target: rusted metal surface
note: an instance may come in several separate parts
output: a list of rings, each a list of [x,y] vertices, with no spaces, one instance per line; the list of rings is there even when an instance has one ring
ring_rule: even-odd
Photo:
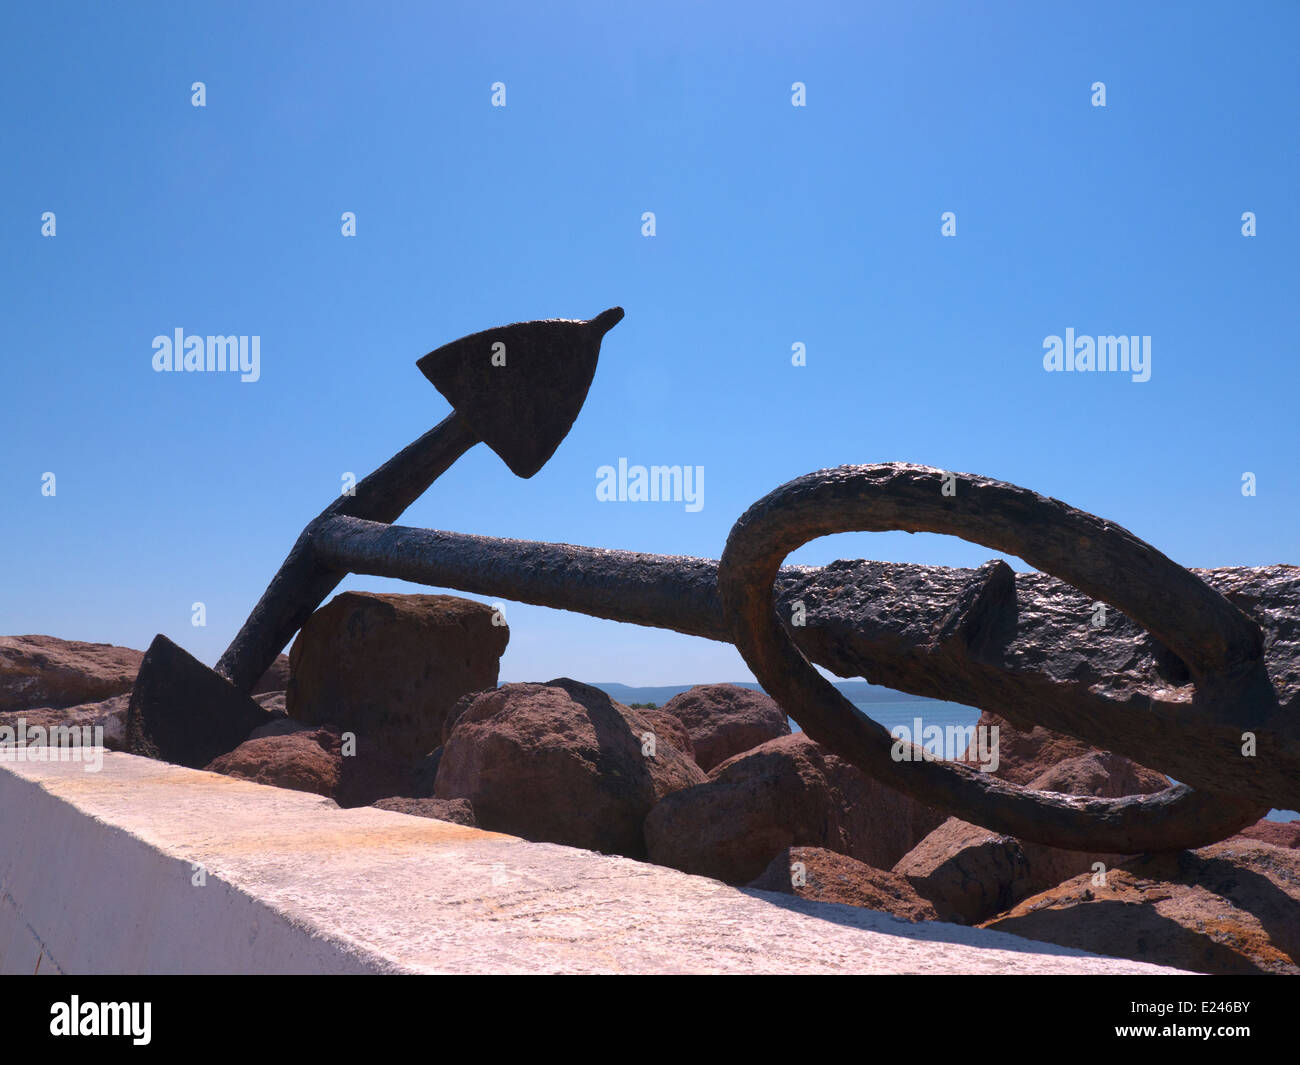
[[[973,475],[957,475],[953,494],[943,492],[948,472],[904,463],[826,469],[789,482],[752,506],[733,527],[717,573],[727,630],[759,681],[811,737],[898,791],[996,831],[1067,849],[1124,852],[1196,847],[1217,841],[1259,819],[1300,776],[1300,747],[1283,731],[1268,728],[1280,719],[1281,703],[1265,664],[1262,625],[1201,580],[1119,526],[1024,489]],[[921,758],[897,762],[891,755],[892,739],[813,669],[774,610],[773,589],[782,559],[809,540],[836,532],[894,530],[942,532],[1018,556],[1094,598],[1117,607],[1146,629],[1186,669],[1187,681],[1176,692],[1160,685],[1106,705],[1107,728],[1073,717],[1066,732],[1163,770],[1177,761],[1193,771],[1177,775],[1212,790],[1176,785],[1155,795],[1091,800],[1030,791],[986,776],[968,766]],[[1015,584],[993,565],[982,583],[957,602],[928,642],[962,674],[982,709],[995,700],[1016,706],[1011,718],[1051,725],[1043,708],[997,668],[1001,647],[1019,613]],[[1072,682],[1057,682],[1040,691],[1049,699]],[[1242,753],[1249,734],[1256,744],[1253,755]],[[1053,640],[1039,642],[1049,655]]]
[[[1096,600],[1048,573],[1015,573],[1001,560],[972,569],[854,560],[821,567],[780,567],[774,582],[775,615],[804,656],[842,677],[860,676],[891,688],[988,709],[1025,729],[1041,724],[1133,758],[1203,790],[1235,793],[1248,823],[1271,806],[1300,804],[1300,776],[1293,724],[1300,709],[1300,568],[1288,566],[1187,571],[1258,626],[1263,637],[1262,662],[1269,681],[1261,703],[1229,708],[1256,726],[1260,756],[1241,758],[1241,727],[1182,721],[1203,709],[1188,670],[1174,654],[1122,612],[1113,609],[1100,629],[1092,625]],[[504,539],[385,525],[341,517],[318,529],[314,548],[330,563],[373,574],[731,641],[718,591],[717,563],[703,559]],[[803,607],[804,625],[791,624],[797,603]]]
[[[384,522],[393,522],[474,443],[485,441],[519,477],[532,477],[554,453],[573,424],[592,382],[603,335],[624,317],[621,308],[611,308],[589,321],[556,319],[512,324],[470,335],[432,351],[418,361],[419,368],[456,407],[454,413],[357,484],[353,495],[340,496],[308,525],[236,637],[218,662],[215,670],[247,693],[311,614],[346,575],[346,571],[322,566],[309,549],[313,529],[335,516],[348,515]]]
[[[391,523],[467,450],[482,440],[520,477],[531,477],[547,462],[568,432],[584,402],[595,371],[603,335],[623,318],[622,308],[612,308],[588,321],[556,319],[512,324],[464,337],[427,354],[417,363],[424,374],[456,407],[453,413],[361,481],[350,495],[340,495],[308,524],[214,670],[209,670],[158,634],[143,662],[133,690],[134,751],[146,754],[173,750],[161,737],[171,736],[183,715],[176,705],[176,693],[190,687],[207,692],[205,707],[215,735],[226,735],[248,718],[248,694],[286,644],[345,576],[347,570],[324,564],[311,547],[314,529],[333,518],[349,515]]]
[[[420,367],[457,411],[334,503],[309,525],[216,670],[245,692],[346,572],[370,573],[734,642],[761,683],[811,737],[897,790],[975,823],[1031,841],[1077,850],[1126,853],[1200,846],[1231,835],[1275,806],[1300,807],[1300,569],[1290,565],[1187,570],[1116,524],[1022,488],[974,475],[898,463],[839,467],[792,480],[756,503],[734,526],[720,561],[474,536],[390,524],[463,452],[482,439],[520,476],[531,476],[550,457],[578,414],[592,379],[602,337],[623,315],[616,307],[590,320],[521,323],[465,337],[420,359]],[[1039,724],[1151,766],[1183,782],[1155,795],[1099,800],[1028,791],[961,765],[928,758],[893,759],[894,738],[859,712],[811,664],[899,690],[980,707],[1026,730]],[[1042,572],[1017,574],[997,559],[974,570],[855,560],[818,568],[781,566],[792,549],[836,531],[927,531],[953,535],[1023,559]],[[1098,625],[1097,603],[1113,608]]]

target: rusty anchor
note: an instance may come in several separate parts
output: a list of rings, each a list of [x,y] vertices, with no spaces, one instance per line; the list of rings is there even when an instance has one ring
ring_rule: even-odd
[[[785,484],[751,507],[733,528],[720,562],[409,528],[391,524],[427,482],[401,504],[363,511],[338,501],[310,524],[218,669],[246,689],[345,572],[366,573],[552,607],[735,643],[759,681],[811,737],[894,789],[996,831],[1065,849],[1129,853],[1201,846],[1233,834],[1277,805],[1300,806],[1300,568],[1290,566],[1188,571],[1117,525],[1015,485],[898,462],[820,470]],[[958,764],[890,758],[892,739],[811,668],[813,664],[900,690],[980,707],[1026,729],[1039,724],[1133,759],[1184,781],[1154,795],[1096,799],[1028,791]],[[788,552],[831,532],[892,530],[945,532],[1022,558],[1042,572],[1017,575],[1001,560],[973,570],[856,560],[815,567],[781,566]],[[478,356],[454,375],[457,389],[440,388],[459,410],[473,408],[494,384]],[[1085,624],[1095,599],[1121,613],[1100,632]],[[602,334],[623,315],[615,309],[585,324]],[[426,356],[421,369],[439,353],[501,333],[489,330]],[[290,596],[276,586],[288,572]],[[798,603],[805,624],[790,622]],[[940,491],[956,477],[956,494]]]

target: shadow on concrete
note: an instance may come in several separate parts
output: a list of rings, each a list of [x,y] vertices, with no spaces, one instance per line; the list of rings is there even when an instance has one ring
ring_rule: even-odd
[[[736,888],[743,894],[792,912],[862,930],[924,942],[935,942],[1020,953],[1066,957],[1094,956],[1099,957],[1120,957],[1150,964],[1167,964],[1148,957],[1132,957],[1128,955],[1099,955],[1094,951],[1029,939],[1015,934],[935,921],[910,922],[886,913],[838,903],[808,901],[791,895],[748,888]]]

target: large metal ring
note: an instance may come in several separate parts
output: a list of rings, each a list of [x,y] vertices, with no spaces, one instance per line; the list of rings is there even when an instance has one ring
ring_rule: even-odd
[[[816,671],[787,634],[774,609],[773,584],[786,555],[811,540],[837,532],[906,530],[949,534],[1016,556],[1094,597],[1118,607],[1184,661],[1197,687],[1224,694],[1209,712],[1214,720],[1240,722],[1230,702],[1231,689],[1258,668],[1263,642],[1258,626],[1208,585],[1123,528],[1012,484],[922,466],[879,464],[822,470],[786,483],[750,507],[732,529],[718,571],[719,592],[732,639],[759,682],[812,739],[893,789],[977,824],[1033,842],[1079,851],[1130,853],[1198,847],[1224,839],[1268,813],[1257,801],[1176,785],[1152,795],[1102,799],[1033,791],[993,778],[966,765],[929,760],[894,761],[890,733],[861,713]]]

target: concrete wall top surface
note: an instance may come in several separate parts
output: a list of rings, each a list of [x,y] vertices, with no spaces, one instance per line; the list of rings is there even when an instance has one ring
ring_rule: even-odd
[[[107,751],[98,773],[76,762],[0,762],[0,972],[791,973],[1173,973],[1173,969],[1095,955],[999,933],[934,922],[911,924],[874,911],[748,890],[653,865],[371,808],[342,810],[328,799]]]

